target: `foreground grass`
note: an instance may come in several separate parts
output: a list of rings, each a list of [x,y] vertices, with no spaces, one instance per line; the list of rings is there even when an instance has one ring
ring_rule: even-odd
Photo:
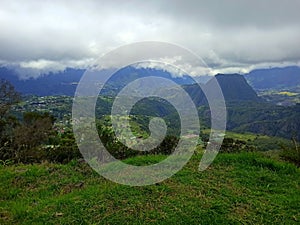
[[[300,170],[290,164],[273,160],[256,153],[242,153],[238,154],[220,154],[208,170],[201,172],[196,171],[202,155],[195,155],[186,167],[171,178],[159,184],[143,187],[130,187],[113,183],[103,178],[92,170],[84,163],[73,162],[66,165],[49,164],[31,165],[19,165],[0,168],[0,224],[176,224],[295,224],[300,223]],[[138,165],[159,162],[164,156],[146,156],[128,159],[128,163]]]

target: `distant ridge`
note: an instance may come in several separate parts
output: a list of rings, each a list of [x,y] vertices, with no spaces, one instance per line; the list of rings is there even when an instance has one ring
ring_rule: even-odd
[[[289,66],[291,67],[280,68],[260,69],[254,70],[249,73],[245,75],[245,77],[249,83],[255,90],[272,89],[285,89],[293,87],[300,86],[300,67],[294,66]]]
[[[77,84],[82,76],[85,70],[81,69],[67,68],[66,70],[58,72],[50,72],[49,74],[43,75],[35,79],[20,80],[17,74],[14,70],[4,67],[0,67],[0,79],[3,78],[9,80],[14,85],[17,90],[23,94],[31,94],[40,96],[55,95],[64,95],[73,96],[75,92]],[[244,75],[247,81],[254,90],[275,89],[287,89],[293,87],[300,86],[300,67],[294,66],[290,66],[292,67],[278,68],[260,69],[254,70],[249,73]],[[142,77],[149,76],[149,73],[154,76],[159,76],[167,78],[171,78],[180,85],[188,85],[195,82],[187,76],[179,77],[173,77],[169,72],[161,70],[155,69],[136,68],[132,67],[127,67],[121,70],[120,69],[121,76],[116,80],[112,80],[111,84],[116,88],[120,88],[125,83],[129,82],[133,79],[138,77],[137,74]],[[223,87],[227,94],[229,99],[235,98],[230,93],[234,94],[230,89],[232,85],[228,85],[233,82],[233,78],[234,74],[218,74],[219,82],[224,82],[222,76],[226,76],[226,80],[231,78],[231,82],[225,82]],[[209,80],[210,76],[203,76],[194,78],[199,82],[205,83]],[[234,82],[239,82],[244,87],[243,83],[246,81],[236,79]],[[239,90],[241,94],[246,93],[244,90]],[[246,100],[247,96],[241,96],[242,99]],[[254,98],[253,93],[248,98]],[[246,92],[250,94],[250,90]]]
[[[85,70],[79,69],[67,68],[66,70],[54,73],[52,72],[46,75],[43,75],[35,79],[33,78],[28,79],[24,80],[20,80],[16,72],[10,69],[4,67],[0,67],[0,79],[6,79],[11,82],[14,86],[16,90],[25,95],[49,96],[52,95],[61,95],[74,96],[75,91],[76,89],[76,85],[79,81],[83,74]]]
[[[85,71],[86,70],[80,69],[67,68],[66,70],[55,73],[50,73],[46,75],[43,75],[34,79],[20,80],[16,72],[12,70],[8,69],[4,67],[0,67],[0,79],[2,78],[8,80],[15,86],[16,90],[25,95],[49,96],[52,95],[61,95],[74,96],[76,89],[77,85]],[[162,70],[154,69],[137,68],[128,66],[120,70],[113,76],[110,79],[105,86],[105,91],[102,92],[102,94],[114,94],[125,86],[132,81],[138,78],[150,76],[155,76],[162,77],[173,80],[175,82],[180,85],[191,84],[195,82],[191,77],[185,75],[181,76],[174,76],[167,71]]]

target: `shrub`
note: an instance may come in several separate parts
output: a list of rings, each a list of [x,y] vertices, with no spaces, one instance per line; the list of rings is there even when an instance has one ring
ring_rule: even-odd
[[[51,162],[66,163],[67,163],[74,159],[82,158],[82,156],[78,148],[73,134],[71,131],[68,131],[63,134],[59,135],[58,134],[55,138],[51,138],[49,141],[49,145],[44,146],[45,155],[45,159]]]
[[[297,139],[293,137],[292,140],[293,145],[292,147],[288,147],[283,145],[281,145],[281,152],[280,156],[284,159],[295,164],[299,167],[300,167],[300,152],[299,145],[296,140]]]
[[[231,138],[224,138],[220,151],[220,152],[229,153],[249,152],[251,152],[255,151],[255,147],[253,145],[249,145],[246,141],[238,140]]]

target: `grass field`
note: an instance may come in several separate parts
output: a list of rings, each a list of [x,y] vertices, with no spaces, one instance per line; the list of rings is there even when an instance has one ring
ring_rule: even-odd
[[[240,153],[236,154],[219,154],[209,169],[203,172],[196,171],[202,154],[195,155],[183,169],[171,178],[159,184],[142,187],[130,187],[110,182],[91,170],[85,163],[74,161],[66,165],[43,163],[45,164],[1,166],[0,171],[0,224],[300,224],[300,170],[291,164],[283,162],[279,162],[257,153]],[[135,164],[155,163],[161,160],[164,156],[145,156],[128,159],[128,163]]]

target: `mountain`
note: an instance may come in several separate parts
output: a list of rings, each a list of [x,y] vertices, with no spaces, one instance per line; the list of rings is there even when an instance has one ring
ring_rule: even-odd
[[[215,77],[218,82],[223,93],[224,98],[226,102],[242,102],[247,101],[258,102],[262,101],[257,95],[253,89],[247,82],[244,76],[237,74],[217,74]],[[213,81],[211,80],[204,85],[200,88],[197,84],[187,85],[184,86],[185,89],[189,94],[193,100],[197,105],[203,105],[208,103],[203,92],[201,88],[204,88],[210,90],[214,90]]]
[[[68,68],[64,71],[43,75],[35,79],[20,80],[17,75],[17,73],[12,70],[2,67],[0,70],[0,79],[3,78],[8,80],[15,86],[16,90],[26,95],[48,96],[53,95],[61,95],[74,96],[77,85],[85,71],[86,70]],[[163,70],[148,68],[137,68],[129,66],[116,72],[105,84],[101,94],[108,95],[114,95],[120,91],[125,86],[136,79],[150,76],[161,77],[172,80],[179,85],[183,85],[184,87],[191,96],[198,106],[206,103],[205,96],[202,91],[192,78],[185,75],[176,77],[167,71]],[[244,76],[237,74],[219,74],[215,76],[222,90],[226,101],[258,101],[260,100],[253,89],[248,84]],[[209,80],[203,87],[209,88],[213,89],[211,80]],[[207,81],[209,77],[204,76],[202,80]]]
[[[287,67],[285,68],[276,68],[255,70],[243,76],[236,74],[218,74],[216,77],[224,93],[225,99],[228,101],[258,101],[258,98],[254,90],[292,88],[290,87],[300,86],[300,67]],[[58,72],[53,72],[41,76],[35,79],[20,80],[16,72],[10,69],[4,67],[0,67],[0,79],[3,78],[8,80],[15,86],[16,90],[26,95],[31,94],[39,96],[60,95],[74,96],[77,84],[80,80],[85,70],[81,69],[67,68],[66,70]],[[196,82],[188,76],[174,76],[167,71],[156,69],[135,68],[135,67],[128,66],[118,71],[106,84],[101,94],[113,95],[120,90],[127,84],[136,79],[141,77],[154,76],[162,77],[170,79],[180,85],[184,85],[199,106],[204,103],[203,94],[197,85],[192,85]],[[203,76],[201,77],[194,77],[196,81],[210,85],[209,76]],[[249,83],[252,87],[252,88],[247,84]]]
[[[195,83],[195,80],[189,76],[188,75],[176,76],[165,70],[150,68],[137,68],[130,66],[128,66],[118,71],[112,76],[110,78],[106,83],[103,88],[100,94],[105,95],[109,95],[114,96],[119,93],[119,91],[131,82],[132,82],[140,78],[143,78],[151,76],[156,77],[165,78],[174,82],[179,85],[186,85]],[[149,82],[148,87],[152,87],[155,88],[155,83],[150,83]],[[165,88],[170,87],[166,83]]]
[[[195,83],[195,82],[191,77],[186,75],[180,76],[175,76],[169,72],[165,70],[150,68],[137,68],[130,66],[129,66],[120,70],[113,75],[108,82],[109,83],[113,86],[117,87],[121,87],[125,86],[129,83],[139,78],[147,77],[152,76],[156,77],[160,77],[172,80],[173,81],[180,85],[189,84]]]
[[[24,80],[19,79],[18,74],[14,70],[8,69],[4,67],[0,67],[0,79],[5,79],[11,82],[14,86],[17,91],[25,95],[49,96],[52,95],[61,95],[74,96],[75,90],[76,90],[76,86],[84,72],[84,70],[80,69],[76,69],[68,68],[64,71],[53,73],[55,72],[50,72],[49,74],[43,75],[35,79],[33,78],[28,79]]]
[[[244,77],[244,76],[237,74],[219,74],[215,76],[222,90],[224,97],[226,101],[260,101],[260,99],[257,95],[253,88],[249,85]],[[209,87],[210,83],[210,82],[206,83]]]
[[[292,87],[300,86],[300,67],[292,66],[291,67],[279,68],[262,69],[254,70],[244,76],[249,83],[255,90],[274,89],[288,89]]]
[[[275,136],[282,137],[289,139],[292,137],[296,137],[300,141],[300,104],[295,104],[297,105],[287,107],[279,106],[267,103],[246,103],[244,104],[242,103],[238,105],[227,105],[228,118],[227,123],[227,129],[232,130],[238,132],[249,132],[271,136]]]
[[[32,78],[25,80],[20,80],[17,73],[13,70],[2,67],[0,69],[0,78],[5,79],[9,81],[15,86],[16,90],[25,95],[49,96],[52,95],[61,95],[74,96],[75,91],[77,85],[85,71],[86,70],[80,69],[67,68],[66,70],[54,73],[54,72],[47,74],[41,76],[36,79]],[[195,83],[195,81],[190,77],[185,75],[181,76],[174,76],[169,72],[164,70],[139,68],[128,66],[116,72],[108,81],[104,87],[104,91],[100,93],[108,95],[113,95],[122,89],[127,84],[136,79],[149,76],[155,76],[170,79],[180,85],[183,85]]]

